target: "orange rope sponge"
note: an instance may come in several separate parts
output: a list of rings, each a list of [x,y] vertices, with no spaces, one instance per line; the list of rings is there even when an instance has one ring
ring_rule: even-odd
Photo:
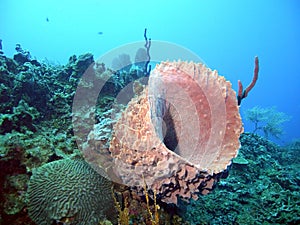
[[[144,180],[149,187],[155,191],[164,202],[177,204],[177,195],[186,199],[197,198],[198,193],[206,193],[211,190],[218,177],[228,166],[236,155],[240,146],[239,137],[243,130],[235,93],[232,89],[230,82],[226,81],[224,77],[218,75],[217,71],[213,71],[201,63],[185,62],[161,62],[151,73],[148,86],[144,90],[141,95],[132,99],[118,121],[114,126],[109,150],[113,159],[113,171],[125,185],[143,187]]]

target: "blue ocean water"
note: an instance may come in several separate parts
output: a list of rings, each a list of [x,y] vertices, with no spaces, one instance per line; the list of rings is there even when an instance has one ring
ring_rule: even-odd
[[[96,58],[104,54],[117,46],[136,41],[142,41],[144,28],[148,28],[148,36],[155,40],[169,41],[188,48],[200,56],[210,68],[217,69],[219,73],[231,81],[235,90],[237,90],[237,80],[241,80],[245,86],[251,81],[254,67],[254,56],[259,56],[260,62],[260,69],[258,82],[247,98],[243,102],[241,108],[242,116],[244,111],[257,105],[263,107],[276,106],[277,110],[285,113],[291,117],[290,121],[284,123],[284,134],[279,142],[283,144],[300,137],[299,127],[300,123],[300,82],[299,78],[300,64],[300,3],[296,0],[239,1],[235,0],[225,1],[220,0],[208,1],[131,1],[115,1],[87,0],[83,1],[57,0],[1,0],[0,5],[0,37],[3,41],[3,50],[6,56],[13,56],[16,43],[21,43],[24,48],[29,50],[33,56],[40,60],[45,59],[63,64],[67,62],[69,57],[74,54],[93,53]],[[252,131],[254,125],[244,120],[245,131]]]

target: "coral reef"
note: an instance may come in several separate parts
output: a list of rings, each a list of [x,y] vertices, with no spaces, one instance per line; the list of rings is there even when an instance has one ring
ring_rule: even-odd
[[[0,208],[1,214],[1,224],[33,224],[27,214],[26,208],[25,193],[27,185],[32,169],[52,161],[80,154],[76,146],[75,138],[73,136],[71,117],[71,106],[72,100],[79,77],[81,76],[75,68],[79,68],[78,63],[83,62],[85,58],[90,59],[90,57],[78,57],[82,60],[77,60],[77,57],[73,57],[68,64],[64,66],[51,64],[47,61],[38,63],[26,62],[18,62],[3,55],[0,55],[0,109],[0,166],[1,190],[0,194],[1,204]],[[11,180],[18,179],[22,179],[23,185],[12,185]],[[83,63],[81,66],[87,65]]]
[[[14,60],[20,64],[24,64],[26,62],[31,62],[31,56],[29,51],[27,50],[23,50],[23,49],[20,44],[16,44],[16,45],[15,49],[17,53],[14,54]]]
[[[0,56],[1,104],[0,110],[1,118],[0,172],[1,184],[0,188],[1,192],[0,197],[1,224],[30,225],[36,224],[28,216],[28,207],[25,194],[32,171],[57,160],[70,158],[80,154],[77,148],[72,129],[71,111],[72,101],[77,83],[86,68],[95,68],[95,73],[91,73],[90,80],[86,83],[88,87],[98,85],[97,81],[108,74],[111,78],[110,84],[114,86],[116,91],[123,87],[142,73],[143,68],[131,70],[129,74],[122,72],[124,79],[120,79],[120,74],[108,69],[101,63],[94,67],[88,64],[94,59],[90,53],[82,56],[73,56],[69,58],[69,63],[63,66],[54,64],[48,61],[41,62],[39,66],[27,62],[23,63],[17,63],[12,59],[5,56]],[[96,120],[100,123],[95,125],[99,131],[97,138],[109,138],[113,121],[107,119],[111,113],[110,106],[114,101],[116,92],[106,88],[99,98],[96,111]],[[106,217],[117,216],[111,210]],[[140,207],[140,211],[146,211],[146,207]],[[134,204],[131,204],[131,211],[136,211],[133,209]]]
[[[1,114],[0,117],[0,134],[4,134],[12,131],[13,130],[17,131],[24,132],[27,130],[33,131],[33,132],[37,130],[33,124],[33,120],[34,120],[39,117],[39,112],[34,107],[30,107],[23,99],[21,99],[16,107],[13,107],[12,113],[5,114]]]
[[[0,200],[0,224],[29,225],[37,225],[28,217],[28,212],[33,212],[33,206],[29,204],[27,192],[32,199],[37,194],[32,192],[32,181],[47,168],[54,164],[58,165],[80,155],[76,142],[79,138],[74,135],[74,129],[87,129],[89,134],[83,141],[83,154],[107,169],[104,174],[116,174],[109,147],[112,137],[116,137],[116,133],[112,133],[114,127],[121,117],[121,112],[131,98],[135,97],[130,104],[144,103],[141,96],[158,93],[165,98],[165,94],[170,96],[173,92],[158,92],[165,87],[165,82],[154,82],[156,89],[145,88],[145,81],[135,80],[144,76],[145,64],[132,66],[128,71],[114,71],[108,68],[100,61],[94,62],[92,55],[88,53],[81,56],[71,56],[67,65],[54,64],[48,61],[16,61],[0,53]],[[115,204],[111,196],[114,192],[121,211],[125,212],[127,221],[131,224],[151,225],[159,219],[159,224],[262,224],[299,224],[299,188],[300,184],[299,173],[299,140],[283,147],[279,147],[255,134],[245,133],[240,139],[242,145],[237,158],[233,159],[229,178],[216,184],[216,190],[208,195],[202,196],[199,190],[193,185],[196,167],[192,158],[182,164],[182,170],[176,170],[176,177],[164,186],[166,192],[160,192],[161,183],[154,187],[148,173],[142,173],[139,181],[141,189],[124,187],[115,182],[113,191],[109,190],[105,192],[113,205],[112,210],[107,213],[100,210],[93,215],[99,218],[98,224],[117,224],[116,217],[119,211],[114,209]],[[153,131],[159,141],[173,151],[167,154],[185,157],[191,153],[185,152],[180,138],[171,139],[173,132],[179,134],[178,129],[173,126],[165,126],[165,122],[174,121],[174,111],[171,105],[168,107],[158,107],[148,115],[153,123],[162,123]],[[99,95],[94,109],[82,108],[76,115],[72,115],[72,104],[77,85],[82,74],[89,72],[88,79],[82,81],[88,92],[105,80],[105,85]],[[230,158],[237,153],[233,152],[219,169],[226,169],[221,175],[208,177],[211,181],[227,174],[226,164],[230,164]],[[53,224],[72,223],[72,217],[56,218]],[[81,128],[72,127],[72,116],[82,118]],[[92,131],[88,130],[86,122],[89,117],[95,118]],[[161,201],[169,198],[173,200],[175,195],[179,207],[172,204],[167,204]],[[215,182],[211,182],[204,187],[200,185],[200,190],[209,191]],[[65,183],[60,180],[53,180],[54,189]],[[155,106],[168,105],[162,98],[161,97]],[[200,199],[188,203],[180,199],[188,199],[192,197]],[[127,87],[122,99],[117,97],[118,93]],[[77,170],[73,170],[63,175],[70,178]],[[144,154],[143,160],[153,159],[151,154]],[[80,182],[88,178],[77,173]],[[82,101],[92,101],[82,94]],[[153,166],[161,163],[154,157]],[[78,200],[84,189],[78,195],[71,198]],[[93,188],[98,179],[86,188]],[[65,208],[70,206],[75,202],[69,201]],[[236,139],[235,151],[240,143]],[[160,121],[158,115],[166,115]],[[81,165],[88,166],[83,161],[79,160]],[[183,195],[183,198],[177,199],[177,194]],[[165,139],[161,138],[163,134],[168,134]],[[111,220],[99,221],[106,217]],[[58,216],[64,217],[62,210]],[[38,197],[45,200],[46,195]],[[147,184],[145,188],[143,174]],[[204,177],[198,177],[194,180],[200,180]],[[195,129],[188,139],[195,134]],[[192,178],[193,182],[185,183]],[[87,171],[93,172],[89,166]],[[189,195],[193,189],[195,194]],[[212,77],[214,72],[208,72]],[[170,87],[176,90],[176,85]],[[116,175],[115,180],[121,178]],[[138,109],[133,106],[129,109]],[[78,163],[73,160],[71,164]],[[163,178],[161,182],[167,183]]]
[[[114,203],[111,194],[111,190],[112,186],[111,182],[102,177],[91,168],[84,160],[76,159],[64,159],[49,163],[34,170],[28,185],[28,209],[29,215],[38,225],[47,225],[55,223],[69,223],[66,221],[71,221],[71,224],[92,225],[97,224],[108,215],[112,216],[109,220],[114,220],[113,215],[117,215],[114,212]]]
[[[190,222],[191,225],[202,224],[299,224],[300,220],[300,210],[298,206],[300,203],[299,193],[300,189],[299,164],[297,160],[299,157],[300,148],[290,150],[290,146],[284,147],[279,147],[266,139],[251,133],[246,133],[241,135],[241,147],[238,157],[245,159],[249,163],[233,163],[229,177],[218,184],[215,190],[208,195],[202,196],[196,201],[192,201],[189,205],[181,201],[181,214],[186,221]]]

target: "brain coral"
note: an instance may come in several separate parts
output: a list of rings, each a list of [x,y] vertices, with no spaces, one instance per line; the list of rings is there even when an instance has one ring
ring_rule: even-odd
[[[235,93],[231,87],[231,83],[226,81],[224,77],[218,75],[217,71],[213,71],[201,63],[175,62],[161,62],[151,73],[148,86],[141,95],[132,99],[118,121],[114,126],[109,150],[113,159],[113,169],[116,176],[120,178],[125,185],[143,187],[144,178],[151,189],[155,189],[162,200],[169,203],[177,203],[177,195],[187,199],[196,198],[198,193],[207,193],[211,189],[221,173],[230,165],[231,161],[237,154],[240,145],[239,136],[243,130]]]
[[[110,219],[114,220],[116,215],[111,189],[111,182],[105,179],[93,170],[85,161],[78,159],[73,160],[69,159],[63,159],[46,164],[35,170],[30,180],[28,187],[28,212],[30,217],[39,225],[48,225],[60,222],[64,224],[81,225],[90,225],[97,224],[106,217]]]

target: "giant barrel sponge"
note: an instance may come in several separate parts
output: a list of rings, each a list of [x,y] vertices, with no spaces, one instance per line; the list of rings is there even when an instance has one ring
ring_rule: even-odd
[[[231,163],[232,158],[236,157],[240,146],[239,137],[243,130],[241,119],[235,93],[231,87],[231,83],[214,71],[208,68],[204,64],[189,62],[162,62],[151,72],[148,85],[141,94],[131,100],[114,127],[109,149],[112,159],[112,168],[114,175],[119,178],[122,183],[129,186],[143,187],[144,182],[159,195],[162,201],[177,204],[177,195],[186,199],[197,198],[198,194],[209,192],[222,173]]]

